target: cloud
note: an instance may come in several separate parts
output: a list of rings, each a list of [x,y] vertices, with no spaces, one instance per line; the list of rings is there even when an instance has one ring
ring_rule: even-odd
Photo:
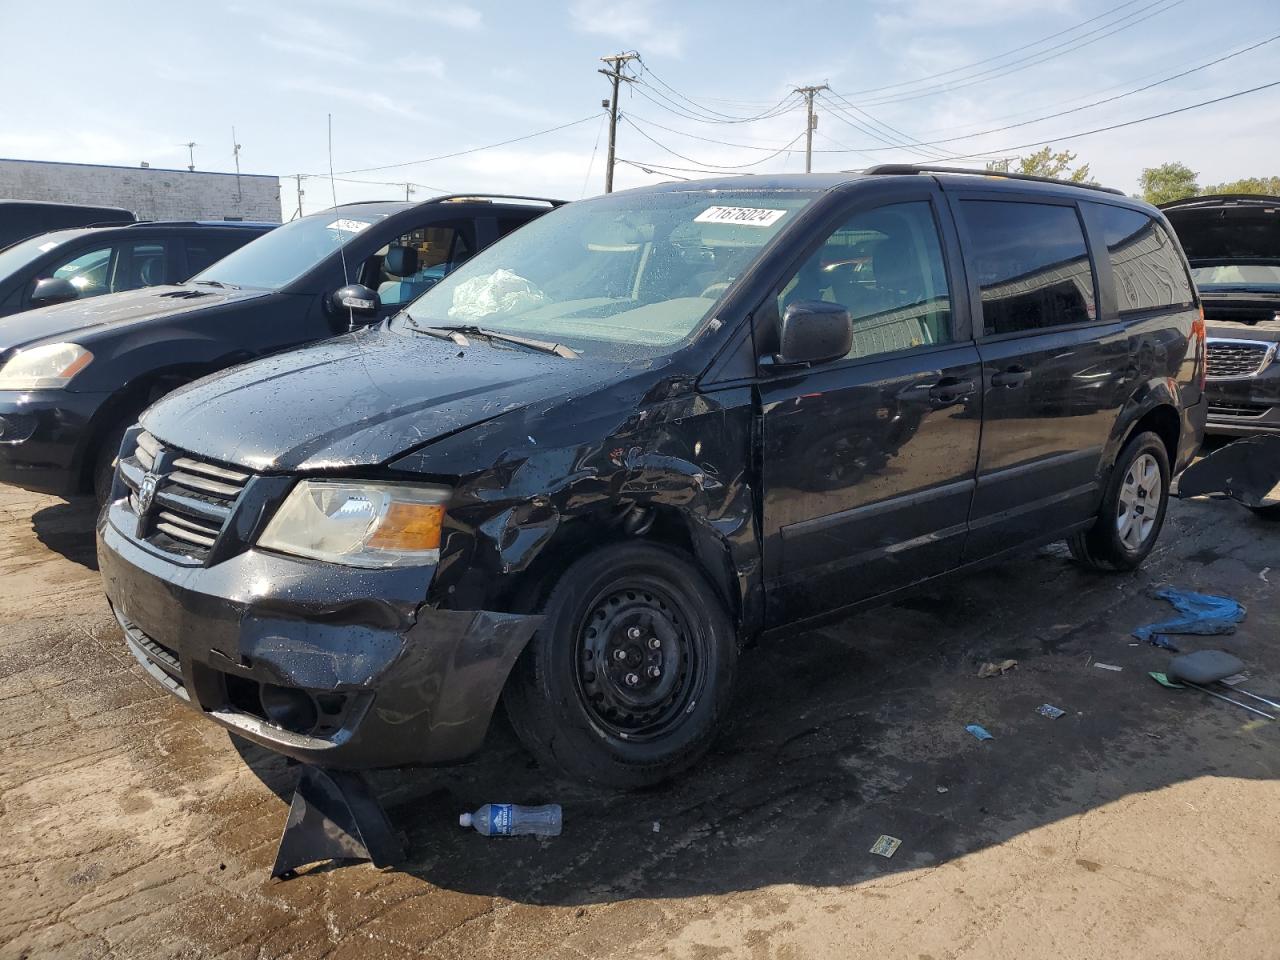
[[[630,49],[637,49],[643,54],[678,58],[682,55],[685,38],[683,30],[678,27],[679,17],[675,11],[663,10],[658,0],[629,0],[625,4],[610,8],[588,0],[575,0],[569,7],[569,15],[573,26],[578,32],[610,38]]]
[[[420,121],[426,120],[417,110],[398,99],[380,93],[356,88],[348,84],[335,84],[309,77],[291,77],[277,81],[276,86],[283,91],[303,93],[327,99],[353,103],[373,111]]]
[[[947,28],[985,26],[1032,18],[1040,23],[1046,15],[1073,12],[1077,6],[1076,0],[1043,0],[1039,3],[1029,4],[1023,0],[970,0],[966,3],[957,3],[953,0],[891,0],[886,11],[875,15],[876,24],[885,29],[895,30],[904,28],[943,27]]]
[[[425,55],[423,56],[401,57],[390,63],[389,68],[393,73],[406,74],[423,74],[438,78],[443,77],[447,66],[440,57]]]

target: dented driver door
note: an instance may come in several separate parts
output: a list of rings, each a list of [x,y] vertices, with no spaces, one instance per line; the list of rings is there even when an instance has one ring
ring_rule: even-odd
[[[853,319],[853,349],[842,359],[808,369],[772,371],[763,363],[759,385],[761,418],[766,619],[769,627],[816,616],[952,569],[960,562],[975,479],[981,424],[981,371],[964,296],[952,299],[960,259],[953,229],[930,181],[851,207],[757,314],[757,343],[768,345],[770,325],[792,300],[822,300],[846,305]]]

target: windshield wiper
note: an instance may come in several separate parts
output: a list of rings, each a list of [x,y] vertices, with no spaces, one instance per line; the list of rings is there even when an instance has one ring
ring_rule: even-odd
[[[240,289],[234,285],[215,280],[194,280],[190,283],[202,285],[208,285],[220,288]]]
[[[468,346],[467,336],[484,338],[526,347],[555,355],[567,359],[579,359],[579,353],[571,348],[562,344],[514,335],[491,330],[474,325],[458,325],[442,327],[431,327],[419,325],[412,315],[408,315],[414,328],[419,331],[443,339],[449,339],[461,346]]]

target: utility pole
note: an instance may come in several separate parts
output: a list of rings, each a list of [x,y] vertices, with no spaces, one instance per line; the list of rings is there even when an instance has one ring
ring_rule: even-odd
[[[411,182],[405,182],[405,198],[407,203],[410,200],[411,194],[415,192],[413,186]]]
[[[235,129],[233,125],[232,129],[233,151],[233,155],[236,173],[237,197],[237,203],[241,203],[243,198],[241,187],[239,157],[241,146],[236,140]]]
[[[302,203],[304,194],[302,183],[304,175],[300,174],[295,174],[297,198],[297,209],[295,215],[291,219],[303,217]]]
[[[612,69],[601,69],[597,71],[610,79],[612,86],[612,97],[601,105],[609,107],[609,132],[607,158],[605,170],[605,194],[611,193],[613,188],[613,179],[615,160],[616,129],[618,113],[618,99],[619,89],[621,81],[633,82],[632,78],[624,75],[621,70],[625,64],[634,59],[639,59],[638,53],[632,52],[600,58],[602,62],[610,65]]]
[[[179,145],[184,146],[189,150],[189,163],[188,170],[192,172],[195,170],[194,161],[194,147],[199,144],[195,142],[189,142]]]
[[[814,97],[817,92],[829,89],[827,84],[794,88],[795,92],[802,94],[806,100],[807,112],[805,161],[805,173],[811,172],[812,160],[812,144],[813,132],[816,128],[817,120],[814,110]]]

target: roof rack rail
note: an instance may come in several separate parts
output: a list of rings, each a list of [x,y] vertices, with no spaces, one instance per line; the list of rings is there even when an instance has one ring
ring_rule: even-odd
[[[564,205],[568,201],[536,196],[481,193],[455,193],[436,197],[424,202],[433,203],[468,200],[515,200],[528,201],[548,204],[553,207]]]
[[[860,171],[866,175],[890,175],[932,173],[940,173],[972,175],[1079,187],[1126,197],[1122,190],[1095,184],[1074,182],[1057,178],[990,170],[927,164],[879,164]]]

